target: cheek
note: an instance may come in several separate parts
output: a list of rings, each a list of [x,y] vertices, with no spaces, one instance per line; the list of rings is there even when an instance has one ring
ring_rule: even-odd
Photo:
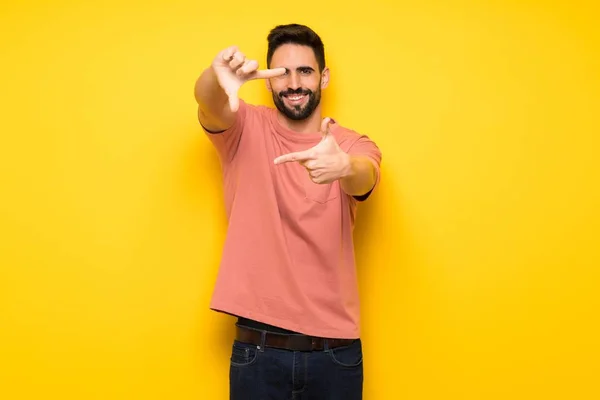
[[[320,85],[320,78],[310,78],[305,81],[302,86],[309,89],[314,92],[315,92],[319,89]]]
[[[278,94],[282,91],[286,89],[285,83],[282,81],[272,81],[271,84],[271,91],[276,94]]]

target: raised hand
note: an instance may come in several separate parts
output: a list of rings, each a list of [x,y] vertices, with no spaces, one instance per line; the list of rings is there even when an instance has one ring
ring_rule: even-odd
[[[246,59],[245,55],[235,46],[231,46],[221,51],[213,61],[212,66],[220,85],[227,95],[229,99],[229,104],[232,112],[236,112],[239,107],[239,102],[238,93],[241,86],[247,81],[257,79],[266,79],[279,76],[286,72],[285,68],[279,68],[262,70],[258,70],[258,61]]]
[[[349,173],[350,165],[350,156],[342,150],[331,133],[329,126],[331,122],[331,118],[325,118],[322,122],[321,126],[322,140],[315,146],[309,149],[298,152],[290,153],[277,157],[274,161],[275,164],[281,164],[291,162],[297,162],[306,168],[312,181],[318,184],[328,184],[345,176]]]

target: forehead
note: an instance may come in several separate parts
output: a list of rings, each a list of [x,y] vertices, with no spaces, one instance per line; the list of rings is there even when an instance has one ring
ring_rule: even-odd
[[[273,54],[271,61],[271,68],[282,67],[292,68],[299,66],[312,66],[316,71],[318,64],[313,49],[309,46],[293,44],[285,44],[278,47]]]

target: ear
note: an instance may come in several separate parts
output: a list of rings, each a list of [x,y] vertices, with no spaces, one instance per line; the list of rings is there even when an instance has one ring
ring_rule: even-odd
[[[271,86],[270,79],[265,79],[265,83],[266,87],[269,92],[272,92],[272,88]]]
[[[328,67],[325,67],[321,75],[321,88],[323,89],[327,88],[329,81],[330,75],[330,71]]]

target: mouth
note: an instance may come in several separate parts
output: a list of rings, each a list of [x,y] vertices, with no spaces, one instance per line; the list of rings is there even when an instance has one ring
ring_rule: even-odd
[[[288,105],[292,106],[296,106],[304,104],[307,100],[309,96],[306,94],[288,94],[290,95],[285,95],[283,96],[284,100]]]

